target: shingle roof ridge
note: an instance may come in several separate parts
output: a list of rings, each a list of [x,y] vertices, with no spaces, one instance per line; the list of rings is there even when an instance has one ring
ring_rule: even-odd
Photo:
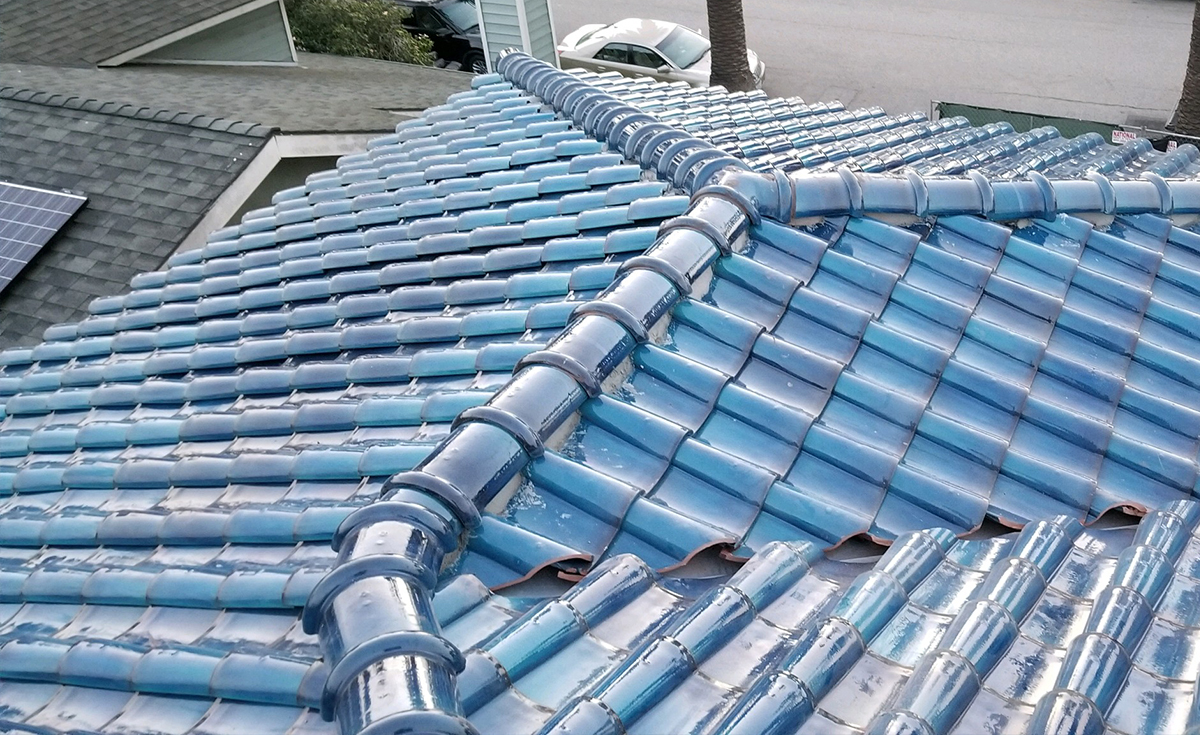
[[[227,132],[250,137],[265,138],[277,132],[278,128],[258,124],[196,114],[166,110],[153,110],[149,108],[94,99],[50,93],[33,89],[6,86],[0,88],[0,100],[11,100],[65,109],[180,125],[219,132]]]

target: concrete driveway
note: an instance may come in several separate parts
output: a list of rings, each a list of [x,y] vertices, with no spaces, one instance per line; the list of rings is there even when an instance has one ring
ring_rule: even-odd
[[[1188,0],[743,0],[749,44],[768,65],[767,91],[776,96],[799,96],[807,100],[839,99],[849,107],[881,105],[890,112],[929,111],[931,99],[1122,124],[1163,124],[1177,103],[1186,62],[1194,3]],[[704,0],[608,0],[604,3],[552,0],[558,38],[584,23],[611,22],[626,17],[655,17],[707,30]]]

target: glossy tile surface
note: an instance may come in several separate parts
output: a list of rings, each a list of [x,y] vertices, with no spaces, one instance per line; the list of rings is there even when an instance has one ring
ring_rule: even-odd
[[[387,137],[299,189],[280,193],[271,208],[250,213],[239,226],[215,233],[205,248],[176,257],[166,270],[137,277],[128,295],[95,301],[89,320],[52,328],[39,348],[4,352],[0,383],[5,417],[0,438],[0,619],[0,653],[5,727],[124,732],[304,733],[330,730],[314,712],[325,676],[317,639],[301,630],[299,611],[336,557],[328,545],[342,519],[377,495],[384,480],[421,462],[463,409],[484,403],[524,355],[539,348],[565,324],[573,308],[607,286],[620,262],[646,249],[663,219],[681,213],[688,199],[671,193],[510,85],[492,82],[415,122],[441,127]],[[179,696],[196,698],[187,711],[164,714]],[[481,630],[471,625],[458,643],[470,644]],[[466,107],[455,123],[437,122]],[[279,675],[259,680],[265,666]]]
[[[129,294],[95,301],[87,321],[49,328],[40,347],[0,353],[0,724],[17,732],[379,733],[533,732],[969,732],[985,721],[1004,731],[1104,726],[1131,733],[1174,731],[1191,717],[1195,675],[1188,608],[1192,505],[1152,515],[1129,550],[1078,526],[1112,508],[1159,509],[1193,494],[1200,427],[1193,356],[1200,308],[1200,188],[1194,147],[1163,155],[1145,147],[940,120],[601,76],[572,77],[516,54],[464,92],[209,238],[209,244],[133,281]],[[896,544],[877,568],[849,586],[822,571],[821,551],[859,533]],[[751,563],[705,590],[657,576],[713,546]],[[584,581],[560,599],[538,603],[487,593],[546,569]],[[988,542],[955,540],[989,518],[1025,528],[1021,536]]]
[[[1091,136],[1064,142],[1053,129],[1017,135],[1004,125],[969,130],[963,120],[924,120],[748,95],[736,98],[609,75],[584,75],[586,82],[696,137],[673,146],[621,131],[611,145],[630,144],[641,161],[661,174],[706,143],[757,168],[783,163],[739,149],[732,140],[762,141],[770,130],[807,131],[789,155],[806,166],[793,176],[822,204],[845,176],[820,173],[838,164],[842,173],[896,171],[909,179],[881,179],[877,212],[867,198],[843,212],[812,207],[797,194],[793,227],[764,218],[750,228],[744,247],[720,259],[671,312],[669,322],[632,351],[601,394],[583,403],[570,435],[524,469],[524,485],[500,514],[485,517],[483,539],[494,533],[514,549],[506,570],[478,562],[469,550],[461,568],[498,585],[552,562],[568,570],[615,553],[635,553],[658,569],[676,566],[704,547],[731,545],[743,559],[768,541],[801,539],[826,546],[863,532],[885,542],[909,530],[937,526],[967,532],[989,517],[1014,526],[1063,512],[1084,520],[1121,506],[1145,508],[1190,495],[1196,480],[1196,405],[1180,362],[1197,349],[1185,320],[1200,310],[1195,279],[1200,237],[1159,214],[1093,215],[1063,199],[1039,217],[950,215],[897,218],[910,206],[883,186],[979,171],[968,186],[1048,176],[1084,183],[1101,171],[1114,182],[1150,184],[1142,175],[1192,176],[1197,152],[1157,153],[1143,144],[1115,148]],[[869,142],[872,153],[849,154]]]
[[[1183,500],[1151,513],[1137,526],[1090,531],[1064,516],[1029,524],[1023,531],[989,539],[960,541],[944,529],[907,533],[875,564],[831,564],[808,545],[772,543],[727,581],[712,580],[706,592],[677,588],[681,579],[660,578],[630,554],[611,558],[562,598],[541,603],[471,650],[458,686],[464,709],[479,732],[587,734],[598,733],[898,733],[1191,732],[1195,721],[1197,618],[1185,602],[1194,594],[1200,506]],[[867,566],[857,578],[846,569]]]

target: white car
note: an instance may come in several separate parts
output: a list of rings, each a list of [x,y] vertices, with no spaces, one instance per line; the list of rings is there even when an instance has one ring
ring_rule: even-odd
[[[565,68],[581,68],[599,72],[615,71],[628,76],[647,76],[663,81],[683,81],[696,86],[708,86],[711,69],[711,43],[696,31],[672,22],[631,18],[608,25],[586,25],[568,34],[558,46],[561,65]],[[765,66],[753,51],[747,51],[749,66],[757,85],[760,89],[766,72]]]

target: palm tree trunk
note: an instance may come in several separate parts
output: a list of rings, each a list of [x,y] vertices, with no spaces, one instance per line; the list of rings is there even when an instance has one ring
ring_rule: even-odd
[[[744,20],[741,0],[706,0],[711,43],[712,65],[710,84],[723,86],[732,91],[748,91],[756,86],[748,63]]]
[[[1200,135],[1200,3],[1194,11],[1189,56],[1181,95],[1172,127],[1174,131],[1186,135]]]

